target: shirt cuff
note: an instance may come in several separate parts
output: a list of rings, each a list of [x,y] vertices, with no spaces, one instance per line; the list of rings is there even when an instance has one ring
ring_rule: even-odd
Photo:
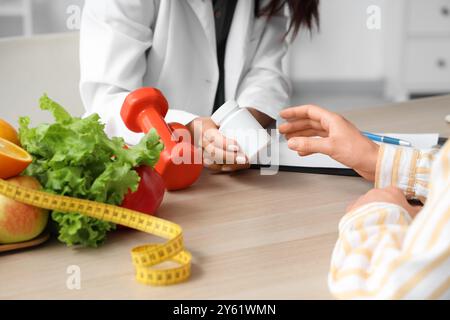
[[[416,198],[423,201],[427,198],[428,190],[429,174],[435,150],[421,150],[405,147],[400,147],[381,143],[377,161],[375,183],[375,188],[384,188],[390,186],[394,186],[403,190],[407,198]]]

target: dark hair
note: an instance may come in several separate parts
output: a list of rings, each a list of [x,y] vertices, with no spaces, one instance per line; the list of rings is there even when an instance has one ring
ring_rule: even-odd
[[[260,6],[260,0],[255,0],[255,14],[257,17],[262,16],[266,16],[270,19],[275,14],[284,9],[285,5],[288,6],[291,17],[290,23],[286,35],[292,31],[294,36],[296,36],[301,27],[306,27],[310,30],[312,30],[314,26],[319,27],[319,0],[271,0],[268,4],[263,7]]]

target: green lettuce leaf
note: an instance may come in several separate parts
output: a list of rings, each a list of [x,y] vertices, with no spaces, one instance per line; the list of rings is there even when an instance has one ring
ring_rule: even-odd
[[[143,165],[154,166],[163,148],[158,136],[154,130],[150,132],[135,146],[125,148],[124,140],[118,137],[108,138],[98,115],[94,114],[83,119],[72,116],[60,105],[45,95],[40,99],[40,109],[51,112],[55,120],[53,124],[43,124],[30,129],[30,119],[24,116],[19,119],[19,133],[21,144],[33,156],[33,161],[26,170],[24,174],[36,177],[47,192],[117,205],[121,204],[128,190],[136,191],[140,179],[134,168]],[[54,211],[52,216],[59,233],[58,239],[68,245],[78,245],[96,247],[104,242],[108,231],[114,230],[115,226],[111,223],[84,216],[78,213],[67,214]]]

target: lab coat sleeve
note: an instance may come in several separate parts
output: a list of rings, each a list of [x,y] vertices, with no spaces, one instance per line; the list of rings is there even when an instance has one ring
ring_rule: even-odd
[[[288,105],[290,101],[290,93],[291,89],[289,80],[282,67],[282,61],[287,51],[287,41],[284,37],[287,29],[287,18],[285,14],[280,13],[272,18],[267,22],[259,40],[258,46],[248,71],[244,76],[238,88],[237,101],[241,107],[252,107],[276,120],[280,110]],[[266,19],[264,16],[258,19]]]
[[[82,100],[86,110],[86,116],[97,112],[105,124],[105,131],[110,136],[122,136],[128,144],[136,144],[142,136],[127,129],[120,117],[120,110],[126,97],[130,92],[143,86],[143,79],[147,69],[146,52],[152,47],[153,39],[153,32],[151,27],[154,23],[157,13],[157,2],[148,0],[86,0],[83,12],[80,34],[80,60],[81,70],[80,91]],[[197,116],[178,110],[170,110],[166,120],[180,122],[184,124],[189,122]]]
[[[175,122],[180,123],[184,125],[186,125],[195,119],[199,117],[200,116],[183,110],[171,109],[169,109],[167,115],[166,113],[165,121],[168,123]]]

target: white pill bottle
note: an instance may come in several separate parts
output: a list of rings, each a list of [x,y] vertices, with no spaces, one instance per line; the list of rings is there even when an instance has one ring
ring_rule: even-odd
[[[241,149],[245,154],[250,163],[256,163],[258,158],[258,153],[262,150],[266,148],[270,141],[270,137],[268,133],[252,115],[247,108],[241,108],[235,100],[230,100],[221,106],[211,117],[212,121],[219,127],[219,131],[225,136],[236,141],[239,145]]]

